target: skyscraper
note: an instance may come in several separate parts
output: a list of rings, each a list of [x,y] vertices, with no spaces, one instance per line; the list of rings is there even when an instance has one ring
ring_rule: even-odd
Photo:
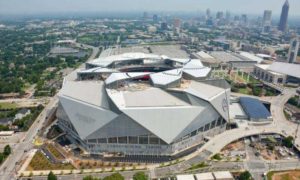
[[[231,18],[231,13],[228,11],[226,11],[226,21],[229,22]]]
[[[282,5],[282,10],[280,20],[278,27],[278,31],[279,30],[283,32],[286,31],[287,27],[288,18],[289,8],[289,4],[288,0],[286,0],[283,6]]]
[[[143,14],[143,19],[147,19],[148,18],[148,14],[149,13],[145,12]]]
[[[266,10],[264,11],[263,20],[263,26],[266,26],[271,25],[271,21],[272,11],[270,10]]]
[[[247,25],[248,23],[248,18],[246,14],[242,14],[241,19],[241,24],[243,25]]]
[[[180,28],[181,24],[181,20],[177,18],[174,18],[173,23],[173,27],[176,28]]]
[[[211,16],[211,12],[210,9],[207,9],[206,12],[206,17],[208,20]]]
[[[153,21],[156,22],[158,21],[158,15],[154,14],[153,17]]]
[[[292,39],[290,43],[290,46],[288,54],[288,63],[295,63],[296,61],[299,48],[299,43],[300,45],[299,39],[300,38],[296,37]]]
[[[216,19],[220,20],[224,18],[224,15],[222,11],[218,11],[216,15]]]

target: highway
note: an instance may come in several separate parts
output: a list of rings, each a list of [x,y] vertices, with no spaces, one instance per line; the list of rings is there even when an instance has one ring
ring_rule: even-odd
[[[37,118],[30,128],[25,134],[22,140],[14,146],[12,146],[12,153],[1,166],[0,169],[0,179],[3,180],[12,180],[17,179],[17,172],[19,167],[20,169],[20,161],[25,157],[26,153],[26,152],[30,151],[34,147],[33,143],[34,139],[46,121],[48,116],[48,112],[54,112],[53,109],[57,108],[58,99],[56,94],[54,97],[53,96],[47,105],[46,105],[44,109]],[[97,54],[99,53],[99,48],[90,46],[88,45],[82,44],[83,47],[90,48],[92,49],[92,53],[89,58],[88,60],[95,59]]]

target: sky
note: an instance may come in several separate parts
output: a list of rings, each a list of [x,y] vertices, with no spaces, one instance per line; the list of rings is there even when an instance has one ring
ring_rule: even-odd
[[[193,12],[204,11],[208,8],[210,8],[212,12],[220,10],[224,11],[228,10],[234,13],[259,14],[262,14],[265,9],[272,10],[274,15],[279,15],[281,11],[281,7],[285,0],[0,0],[0,14],[28,14],[51,13],[70,13],[97,12],[104,12],[108,11],[112,12],[117,11],[127,11],[131,12],[136,11],[187,11]],[[289,0],[290,6],[290,16],[300,16],[300,0]]]

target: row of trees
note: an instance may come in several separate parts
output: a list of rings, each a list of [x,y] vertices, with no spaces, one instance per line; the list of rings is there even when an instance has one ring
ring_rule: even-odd
[[[1,153],[0,154],[0,163],[1,165],[3,161],[4,162],[7,157],[11,154],[11,147],[8,145],[7,144],[4,148],[3,152]]]
[[[103,180],[124,180],[125,178],[119,173],[115,173],[109,176],[104,177]],[[147,180],[149,179],[147,175],[143,172],[138,172],[133,175],[133,180]],[[101,180],[100,178],[89,175],[84,177],[83,176],[83,180]],[[51,171],[48,175],[48,180],[56,180],[58,179],[56,175]]]
[[[35,108],[29,108],[31,109],[31,113],[27,115],[21,119],[19,119],[13,122],[13,126],[14,125],[18,126],[18,129],[25,131],[29,129],[32,124],[36,119],[41,112],[44,108],[44,106],[42,105],[40,105]]]

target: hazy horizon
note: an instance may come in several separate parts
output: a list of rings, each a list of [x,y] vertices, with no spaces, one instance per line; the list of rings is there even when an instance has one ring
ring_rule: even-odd
[[[209,8],[210,8],[212,12],[229,10],[234,13],[240,13],[262,15],[264,10],[272,10],[274,16],[278,16],[281,12],[281,8],[285,0],[234,0],[158,0],[8,0],[10,1],[0,0],[0,14],[27,14],[60,13],[78,13],[97,12],[101,13],[110,12],[125,12],[158,11],[172,11],[197,12],[202,12]],[[290,16],[300,16],[300,0],[289,0],[290,6]]]

